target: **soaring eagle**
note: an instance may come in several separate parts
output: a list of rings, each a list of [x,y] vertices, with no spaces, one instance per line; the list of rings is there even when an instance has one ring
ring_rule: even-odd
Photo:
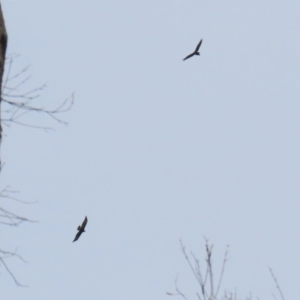
[[[196,48],[194,52],[185,57],[183,60],[185,60],[195,55],[200,55],[199,50],[200,47],[202,43],[203,39],[201,39]]]
[[[81,226],[79,225],[77,229],[78,231],[73,241],[73,242],[77,241],[82,233],[85,232],[85,228],[88,220],[86,216]]]

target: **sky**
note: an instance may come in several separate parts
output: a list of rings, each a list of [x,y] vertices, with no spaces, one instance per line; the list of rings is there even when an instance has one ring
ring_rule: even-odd
[[[300,199],[300,108],[299,1],[203,1],[161,0],[141,1],[1,0],[9,38],[7,54],[16,53],[20,55],[14,62],[16,72],[29,64],[30,81],[23,87],[23,92],[46,83],[47,87],[34,102],[39,107],[54,108],[74,93],[75,103],[70,111],[61,116],[69,124],[65,127],[44,116],[31,114],[24,117],[25,123],[54,128],[51,132],[17,125],[5,127],[0,159],[6,164],[1,173],[1,188],[8,186],[19,191],[18,198],[35,204],[23,204],[1,200],[4,207],[38,222],[24,224],[16,228],[0,226],[1,249],[16,250],[27,262],[12,258],[6,262],[19,281],[28,287],[17,287],[7,272],[0,265],[0,286],[2,298],[28,300],[128,299],[161,300],[171,298],[165,293],[175,291],[174,282],[177,276],[179,286],[189,299],[194,299],[199,288],[180,249],[179,240],[205,264],[205,235],[213,246],[213,268],[217,280],[226,248],[229,244],[229,254],[221,290],[236,292],[241,300],[250,294],[261,299],[272,299],[277,290],[267,267],[273,269],[286,299],[296,299],[299,294],[299,264],[300,240],[298,236]],[[89,220],[85,232],[76,243],[72,243],[77,227],[86,215]],[[182,62],[183,58],[193,51],[202,37],[201,55]]]

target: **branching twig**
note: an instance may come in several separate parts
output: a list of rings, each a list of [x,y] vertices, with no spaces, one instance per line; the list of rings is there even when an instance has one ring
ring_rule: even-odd
[[[209,300],[215,300],[214,287],[213,274],[211,258],[212,251],[213,245],[209,246],[208,244],[208,240],[206,238],[206,248],[207,256],[206,260],[208,269],[208,271],[210,278],[210,286],[211,290],[210,295],[211,295],[210,297],[211,299]]]
[[[31,77],[28,73],[29,69],[28,65],[20,71],[13,74],[13,62],[19,55],[11,55],[6,58],[6,68],[5,76],[1,77],[1,91],[0,102],[1,106],[0,119],[0,142],[2,137],[2,124],[10,127],[12,123],[33,128],[44,129],[45,131],[54,130],[51,128],[46,126],[42,126],[38,124],[28,124],[23,117],[32,112],[46,115],[60,124],[67,125],[67,122],[61,119],[59,115],[68,111],[71,109],[74,103],[74,95],[72,95],[57,106],[52,109],[46,108],[42,106],[37,106],[34,102],[40,95],[47,85],[44,84],[34,89],[23,90],[24,85],[28,82]],[[12,212],[3,207],[1,202],[0,209],[0,225],[17,226],[23,222],[35,222]],[[24,261],[22,257],[15,252],[4,251],[0,249],[0,265],[2,264],[14,281],[17,286],[24,286],[16,278],[8,266],[5,260],[14,256]],[[0,199],[4,200],[11,200],[28,204],[31,202],[25,202],[18,199],[14,196],[17,192],[13,191],[6,187],[0,193]],[[3,165],[0,160],[0,172],[2,171]],[[0,43],[4,39],[0,39]],[[1,15],[2,17],[2,13],[0,9]],[[3,55],[3,61],[5,56]]]
[[[16,226],[15,227],[19,225],[23,222],[36,222],[34,221],[16,214],[6,209],[1,205],[0,208],[0,224],[12,226]],[[11,195],[11,194],[15,194],[18,192],[16,191],[11,190],[7,187],[0,191],[0,198],[7,199],[19,202],[23,204],[27,204],[36,203],[34,202],[28,202],[22,201]]]
[[[6,209],[1,205],[0,208],[0,224],[5,225],[11,226],[15,226],[15,227],[19,225],[23,222],[36,222],[34,221],[16,214]],[[16,285],[24,287],[16,278],[8,266],[6,262],[6,259],[13,257],[18,257],[21,261],[26,262],[18,253],[17,255],[17,251],[13,252],[5,250],[0,249],[0,265],[2,264],[8,273],[13,279]],[[6,187],[0,191],[0,197],[3,201],[8,200],[10,200],[18,202],[24,204],[30,204],[35,202],[27,202],[20,200],[14,195],[18,193],[18,191],[11,190],[9,187]]]
[[[209,240],[204,236],[205,242],[206,259],[205,257],[206,267],[205,275],[203,278],[203,274],[201,270],[199,259],[191,251],[189,256],[182,241],[180,241],[181,250],[189,266],[201,289],[201,293],[196,292],[197,300],[217,300],[224,274],[225,270],[225,266],[228,258],[228,251],[229,245],[226,248],[219,279],[217,283],[217,288],[215,291],[215,285],[213,273],[212,258],[212,253],[213,245],[209,244]],[[182,298],[187,299],[184,293],[179,289],[178,284],[178,276],[175,281],[175,286],[176,292],[172,293],[168,292],[167,295],[180,295]],[[236,295],[232,294],[227,294],[226,291],[222,299],[225,300],[237,300]],[[194,267],[193,265],[190,256],[194,259]]]
[[[202,294],[204,298],[205,300],[206,298],[205,289],[206,279],[207,281],[208,268],[206,268],[206,272],[205,277],[203,282],[203,280],[201,272],[200,265],[199,261],[193,253],[191,251],[191,255],[192,255],[194,259],[196,264],[195,271],[199,278],[199,281],[198,281],[200,284]]]
[[[9,55],[6,60],[6,74],[3,86],[2,96],[1,98],[3,107],[2,111],[4,115],[1,119],[4,125],[8,126],[11,124],[16,124],[34,128],[43,129],[47,131],[52,129],[51,128],[19,121],[20,118],[24,117],[27,113],[32,112],[45,114],[60,124],[67,125],[67,122],[58,117],[59,114],[69,111],[74,103],[74,95],[72,95],[56,107],[52,109],[50,109],[43,107],[39,107],[33,104],[32,101],[38,98],[41,92],[45,89],[46,85],[44,84],[36,88],[25,91],[22,90],[23,85],[32,77],[27,75],[30,66],[27,66],[20,71],[11,76],[13,63],[18,56],[16,55]]]
[[[201,288],[202,290],[203,286],[203,282],[201,281],[201,277],[197,276],[197,274],[194,268],[191,263],[189,258],[185,250],[185,248],[181,240],[180,241],[181,249],[190,267],[190,268],[192,271],[195,277]]]
[[[5,261],[5,259],[12,257],[16,257],[20,259],[21,261],[26,262],[22,257],[15,252],[13,252],[2,250],[0,248],[0,253],[4,254],[1,256],[0,257],[0,264],[2,264],[6,270],[13,279],[16,285],[22,287],[26,287],[26,286],[21,284],[16,278],[7,265]]]
[[[183,299],[188,300],[189,300],[181,291],[178,286],[177,280],[178,282],[178,275],[175,280],[175,285],[176,293],[172,292],[167,292],[166,294],[170,296],[181,296]]]

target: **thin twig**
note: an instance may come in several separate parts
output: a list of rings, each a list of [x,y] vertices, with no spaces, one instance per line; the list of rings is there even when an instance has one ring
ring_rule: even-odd
[[[177,281],[178,279],[178,275],[175,281],[175,284],[177,295],[179,295],[185,299],[186,300],[188,300],[188,298],[182,293],[178,287]]]
[[[9,55],[6,60],[6,74],[3,85],[3,91],[1,97],[3,104],[2,112],[5,114],[2,118],[2,122],[7,126],[10,124],[16,124],[34,128],[43,129],[47,131],[51,130],[51,128],[27,123],[28,122],[20,122],[19,119],[25,116],[29,112],[33,112],[45,114],[60,124],[67,125],[68,123],[57,116],[59,114],[64,113],[70,110],[74,103],[74,95],[72,95],[66,99],[54,109],[48,109],[44,107],[38,107],[32,104],[33,100],[38,98],[47,85],[45,84],[33,89],[25,91],[22,91],[21,87],[25,85],[31,77],[30,75],[27,76],[30,66],[27,66],[20,71],[13,75],[10,74],[13,72],[13,62],[19,55]],[[9,117],[4,116],[9,114]]]
[[[211,294],[210,299],[212,296],[212,300],[214,300],[214,287],[213,274],[211,258],[213,245],[212,244],[209,248],[208,241],[207,239],[206,243],[206,247],[207,257],[206,262],[207,260],[208,271],[210,278],[210,285],[211,289],[210,296]]]
[[[218,284],[216,292],[216,299],[217,297],[217,296],[219,292],[220,288],[224,273],[225,267],[226,261],[227,263],[228,251],[229,245],[227,245],[223,261],[222,268],[219,281]]]
[[[22,287],[27,287],[26,285],[22,285],[16,278],[12,272],[11,272],[9,268],[4,261],[4,259],[0,257],[0,261],[5,268],[6,270],[10,275],[13,279],[16,285]]]
[[[194,269],[187,254],[186,253],[185,248],[182,242],[182,240],[180,240],[181,248],[182,251],[192,271],[195,277],[201,288],[202,288],[202,281],[201,283],[199,276],[198,278],[197,274]]]
[[[282,300],[286,300],[285,299],[283,295],[282,291],[278,283],[277,279],[274,274],[271,268],[269,266],[269,270],[274,281],[279,292],[282,299]]]

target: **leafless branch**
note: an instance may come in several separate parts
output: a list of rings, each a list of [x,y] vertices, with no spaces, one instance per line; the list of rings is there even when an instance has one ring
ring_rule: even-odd
[[[219,292],[223,277],[225,268],[225,264],[226,264],[228,257],[228,251],[229,245],[227,245],[226,250],[224,256],[222,267],[222,268],[219,281],[216,292],[216,298]]]
[[[19,225],[23,222],[35,222],[35,221],[28,219],[10,211],[3,207],[3,203],[0,206],[0,225],[14,226],[15,227]],[[26,285],[21,284],[14,275],[7,263],[6,260],[10,258],[15,257],[19,259],[24,262],[26,262],[17,252],[17,248],[14,252],[0,249],[0,265],[2,264],[17,286],[24,287]],[[11,189],[10,187],[4,187],[0,192],[0,198],[1,202],[10,201],[14,201],[23,204],[31,204],[36,202],[26,202],[19,199],[16,196],[19,192]]]
[[[206,250],[207,256],[206,260],[208,269],[208,272],[210,280],[210,287],[211,289],[210,294],[212,298],[212,300],[215,300],[214,287],[213,272],[211,258],[213,245],[209,245],[208,242],[207,238],[206,240]]]
[[[280,287],[278,281],[273,272],[271,268],[269,266],[269,270],[274,281],[276,285],[276,287],[278,290],[280,294],[282,300],[285,300],[284,296]],[[275,295],[273,295],[275,299],[276,299]]]
[[[189,266],[201,289],[201,292],[197,292],[196,296],[198,300],[217,300],[220,289],[223,279],[225,270],[225,266],[228,259],[228,252],[229,246],[227,246],[225,252],[219,279],[217,283],[217,288],[215,291],[215,285],[213,273],[212,258],[212,253],[213,245],[209,243],[208,239],[204,237],[205,241],[205,252],[206,250],[205,264],[206,268],[205,273],[202,272],[199,259],[195,256],[193,252],[190,252],[190,255],[188,255],[185,247],[181,239],[180,242],[181,250]],[[179,289],[178,284],[178,276],[175,281],[175,286],[176,292],[172,293],[168,292],[167,295],[179,295],[186,300],[185,294]],[[225,293],[222,297],[223,300],[238,300],[235,294],[229,294],[225,292]]]
[[[0,224],[17,227],[16,226],[20,225],[23,222],[36,222],[34,221],[16,214],[6,209],[1,204],[0,209]],[[14,196],[12,195],[18,193],[17,191],[13,191],[7,187],[0,191],[0,199],[7,199],[19,202],[23,204],[30,204],[35,202],[27,202],[20,200]]]
[[[29,201],[31,202],[21,200],[11,195],[19,194],[20,192],[16,190],[12,190],[9,186],[6,186],[5,188],[0,191],[0,198],[6,198],[10,200],[12,200],[25,204],[33,204],[38,202],[36,201]]]
[[[60,115],[70,110],[74,103],[74,95],[72,95],[53,108],[48,108],[40,105],[36,105],[36,101],[44,90],[47,84],[40,85],[36,88],[30,89],[24,89],[25,84],[27,87],[28,81],[32,78],[28,73],[31,67],[27,66],[16,72],[13,70],[14,62],[18,55],[13,54],[6,57],[5,62],[5,75],[2,77],[3,66],[6,47],[5,43],[5,50],[2,49],[3,59],[1,63],[1,96],[0,100],[1,104],[0,129],[0,141],[2,137],[2,124],[9,127],[13,124],[16,124],[28,127],[42,129],[46,131],[53,130],[52,128],[38,124],[28,123],[24,117],[30,113],[35,113],[45,115],[51,119],[66,126],[67,122],[61,119]],[[18,192],[6,187],[0,193],[0,225],[17,226],[24,222],[36,222],[12,212],[3,206],[6,200],[15,201],[24,204],[35,203],[33,202],[27,202],[19,200],[16,196]],[[24,286],[16,278],[7,264],[6,260],[12,257],[16,257],[23,261],[23,258],[15,252],[6,251],[0,249],[0,265],[2,264],[17,286]],[[0,18],[2,18],[2,31],[5,30],[1,8],[0,11]],[[2,171],[3,165],[0,160],[0,172]],[[3,49],[3,38],[0,44]],[[3,37],[3,31],[1,37]]]
[[[39,97],[41,93],[45,88],[46,84],[39,86],[39,87],[23,91],[24,84],[27,83],[31,76],[27,75],[29,71],[29,65],[12,75],[13,71],[13,62],[19,56],[14,54],[6,57],[6,74],[3,85],[2,98],[3,107],[2,110],[3,114],[2,119],[3,124],[9,127],[12,124],[16,124],[34,128],[43,129],[47,131],[51,130],[50,127],[33,124],[29,124],[26,122],[21,122],[20,119],[30,112],[38,113],[46,115],[60,124],[67,125],[67,122],[57,116],[70,110],[74,103],[74,96],[73,94],[56,107],[52,109],[49,109],[41,106],[37,106],[32,102]]]
[[[2,250],[0,248],[0,253],[2,254],[0,257],[0,265],[1,263],[12,278],[17,286],[23,287],[27,287],[26,286],[21,284],[16,278],[8,266],[5,261],[7,258],[16,257],[20,259],[21,261],[26,262],[20,255],[15,252],[17,251],[13,252]]]
[[[191,262],[186,252],[185,247],[182,242],[182,240],[180,240],[181,249],[194,275],[202,290],[204,289],[204,286],[202,281],[202,277],[197,275],[197,273],[194,267],[193,267]]]
[[[175,280],[175,287],[176,293],[174,292],[167,292],[166,294],[170,296],[181,296],[183,299],[188,300],[190,300],[184,295],[186,294],[182,293],[178,286],[178,275]]]

